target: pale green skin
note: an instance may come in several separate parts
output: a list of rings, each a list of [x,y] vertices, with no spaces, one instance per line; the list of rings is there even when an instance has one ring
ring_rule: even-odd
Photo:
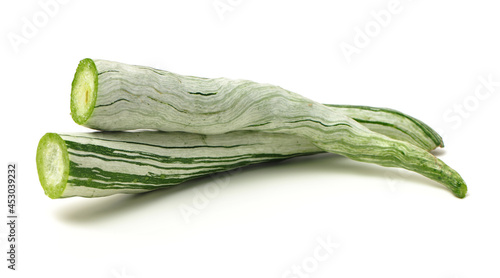
[[[72,116],[77,123],[94,129],[112,131],[143,129],[152,129],[164,131],[179,131],[206,134],[219,134],[234,131],[242,131],[246,130],[288,134],[306,138],[317,147],[324,151],[340,154],[358,161],[373,163],[388,167],[398,167],[419,173],[444,185],[460,198],[466,197],[467,187],[459,174],[426,150],[405,141],[395,140],[384,135],[370,130],[346,115],[340,110],[313,101],[274,85],[256,83],[251,81],[220,78],[213,79],[179,75],[170,72],[139,66],[135,66],[109,61],[84,59],[80,64],[75,75],[72,93]],[[81,104],[82,92],[78,84],[82,83],[95,85],[89,103]],[[80,78],[81,74],[90,75],[83,69],[89,69],[94,78]]]

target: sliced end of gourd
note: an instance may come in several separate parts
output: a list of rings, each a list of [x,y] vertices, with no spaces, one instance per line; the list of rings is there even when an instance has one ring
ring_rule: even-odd
[[[98,83],[98,75],[96,65],[92,59],[87,58],[82,60],[81,60],[78,66],[72,83],[71,98],[71,114],[74,121],[79,125],[85,124],[92,114],[96,103]]]
[[[60,198],[66,188],[69,172],[69,159],[66,144],[62,138],[58,134],[52,133],[46,133],[40,140],[38,145],[36,157],[37,169],[40,182],[47,196],[53,199]]]

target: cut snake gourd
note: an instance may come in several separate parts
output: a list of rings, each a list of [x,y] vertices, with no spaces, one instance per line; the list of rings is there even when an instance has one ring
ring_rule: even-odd
[[[116,131],[142,129],[152,129],[164,131],[179,131],[204,134],[218,134],[236,131],[262,131],[270,133],[283,133],[305,138],[323,151],[340,154],[355,160],[390,167],[398,167],[419,173],[448,187],[457,197],[464,198],[467,191],[465,183],[458,173],[424,149],[407,142],[392,139],[384,135],[370,130],[343,113],[341,108],[328,107],[274,85],[261,84],[246,80],[214,79],[180,75],[147,67],[127,65],[121,63],[99,60],[84,59],[79,64],[72,84],[71,105],[72,116],[76,123],[98,130]]]
[[[162,132],[146,131],[144,132],[105,132],[62,134],[48,133],[40,140],[37,152],[37,166],[40,181],[45,192],[50,198],[81,197],[99,197],[122,193],[138,193],[173,186],[191,179],[252,164],[324,152],[305,138],[288,135],[248,131],[227,133],[220,135],[202,135],[177,132]],[[403,140],[408,138],[403,136]]]
[[[380,133],[397,140],[407,141],[417,146],[427,150],[432,150],[438,147],[444,147],[442,139],[435,131],[423,122],[417,119],[393,109],[354,105],[343,105],[325,104],[325,106],[330,107],[336,111],[342,113],[347,116],[362,124],[372,131]],[[106,69],[100,72],[97,72],[96,64],[91,59],[83,59],[73,82],[71,108],[73,118],[77,123],[92,127],[90,124],[86,123],[92,115],[95,108],[99,111],[95,114],[101,114],[101,109],[108,106],[117,105],[121,101],[128,102],[126,98],[114,100],[105,104],[101,94],[98,105],[97,103],[99,76],[109,73],[118,73],[118,70]],[[108,82],[104,78],[100,86]],[[163,72],[155,69],[149,69],[158,72]],[[100,129],[98,125],[95,129]],[[98,65],[102,62],[97,61]]]

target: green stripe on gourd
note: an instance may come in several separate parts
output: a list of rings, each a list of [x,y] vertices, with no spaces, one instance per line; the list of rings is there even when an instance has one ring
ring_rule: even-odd
[[[113,131],[143,129],[153,129],[165,131],[179,131],[206,134],[217,134],[241,130],[248,130],[290,134],[306,138],[316,146],[324,151],[340,154],[358,161],[373,163],[389,167],[399,167],[419,173],[446,186],[458,197],[465,197],[467,187],[459,174],[427,151],[410,143],[394,139],[370,130],[346,115],[339,109],[323,105],[274,85],[262,84],[246,80],[232,80],[224,78],[204,78],[180,75],[147,67],[128,65],[110,61],[85,59],[81,61],[75,75],[72,90],[71,105],[73,118],[77,123],[94,129]],[[97,84],[91,92],[92,97],[87,98],[87,88],[92,88],[92,84]]]

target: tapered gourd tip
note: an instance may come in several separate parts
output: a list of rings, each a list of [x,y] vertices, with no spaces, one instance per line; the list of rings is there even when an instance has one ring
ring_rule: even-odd
[[[78,66],[72,83],[71,96],[71,114],[73,119],[76,123],[81,125],[85,124],[93,113],[97,98],[98,76],[96,65],[92,59],[87,58],[82,60],[81,60]]]
[[[62,138],[58,134],[52,133],[46,133],[40,140],[37,149],[36,160],[39,179],[46,195],[53,199],[60,198],[65,190],[69,173],[69,159],[66,144]]]
[[[467,187],[464,181],[460,182],[456,191],[454,192],[457,197],[460,198],[465,198],[467,194]]]
[[[457,198],[465,198],[468,190],[465,182],[462,178],[457,172],[450,168],[451,170],[451,180],[449,183],[449,188]]]

